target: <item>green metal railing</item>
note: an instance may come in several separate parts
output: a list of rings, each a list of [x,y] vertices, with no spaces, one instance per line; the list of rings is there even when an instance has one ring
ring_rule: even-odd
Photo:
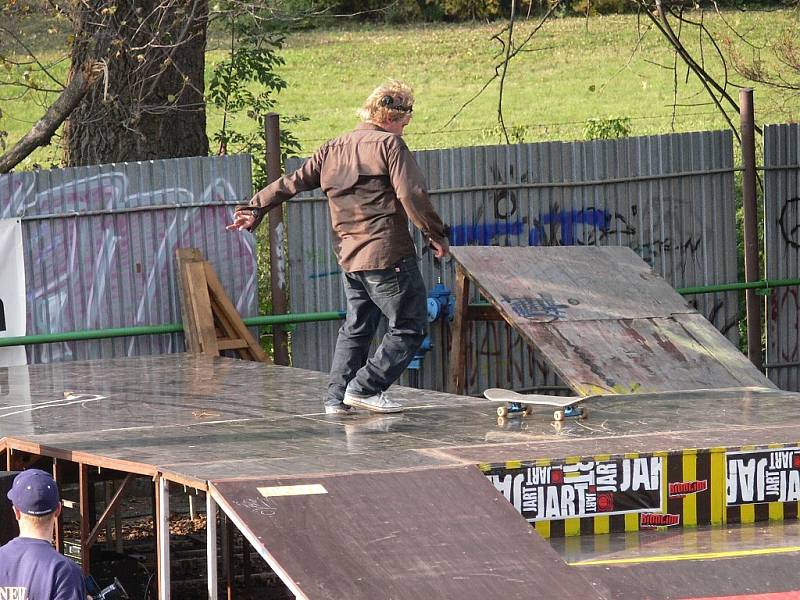
[[[184,328],[180,322],[168,324],[79,331],[0,338],[0,347],[112,338],[120,337],[167,334],[182,332]],[[800,279],[775,279],[743,283],[739,282],[735,283],[679,288],[675,291],[682,295],[687,295],[755,289],[758,294],[767,295],[771,289],[795,285],[800,285]],[[265,315],[243,318],[244,323],[249,326],[266,327],[276,325],[287,325],[312,322],[319,322],[343,319],[346,314],[342,311],[329,311],[327,312],[299,313],[280,315]]]
[[[169,334],[184,331],[181,322],[151,326],[140,326],[93,330],[88,330],[59,333],[0,338],[0,347],[22,345],[111,338],[134,336]],[[244,323],[249,326],[269,326],[344,319],[345,313],[340,311],[329,311],[331,312],[300,313],[281,315],[265,315],[243,318]]]
[[[781,287],[800,285],[800,279],[776,279],[772,280],[764,280],[742,283],[721,284],[681,288],[675,289],[679,294],[684,295],[711,293],[729,291],[737,291],[751,289],[755,289],[757,294],[762,295],[768,295],[771,289]]]

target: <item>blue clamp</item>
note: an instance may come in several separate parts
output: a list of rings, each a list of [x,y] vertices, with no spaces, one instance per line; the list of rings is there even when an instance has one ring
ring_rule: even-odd
[[[441,283],[441,277],[431,289],[428,295],[427,302],[428,321],[432,322],[440,318],[452,320],[454,314],[455,300],[450,289]]]
[[[432,341],[429,335],[426,335],[417,351],[408,366],[407,369],[421,369],[425,354],[433,348]]]

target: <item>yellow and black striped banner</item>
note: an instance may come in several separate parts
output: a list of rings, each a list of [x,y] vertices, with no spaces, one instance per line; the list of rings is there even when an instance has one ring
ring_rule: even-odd
[[[543,537],[582,536],[616,532],[729,523],[795,519],[800,511],[800,444],[772,444],[767,446],[726,448],[690,449],[674,452],[590,456],[485,464],[478,465],[496,487],[532,524]]]

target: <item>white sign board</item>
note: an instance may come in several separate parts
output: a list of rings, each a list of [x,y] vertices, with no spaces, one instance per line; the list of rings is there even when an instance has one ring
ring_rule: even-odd
[[[24,262],[21,221],[17,219],[0,219],[0,339],[26,335],[26,300]],[[24,346],[14,346],[10,347],[0,347],[0,367],[26,364],[26,355]]]

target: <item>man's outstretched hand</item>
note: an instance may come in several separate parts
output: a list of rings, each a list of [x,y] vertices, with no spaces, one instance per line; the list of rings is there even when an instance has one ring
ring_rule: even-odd
[[[236,230],[240,231],[245,230],[249,230],[255,222],[255,214],[250,210],[239,210],[234,213],[234,222],[226,226],[226,230]]]

